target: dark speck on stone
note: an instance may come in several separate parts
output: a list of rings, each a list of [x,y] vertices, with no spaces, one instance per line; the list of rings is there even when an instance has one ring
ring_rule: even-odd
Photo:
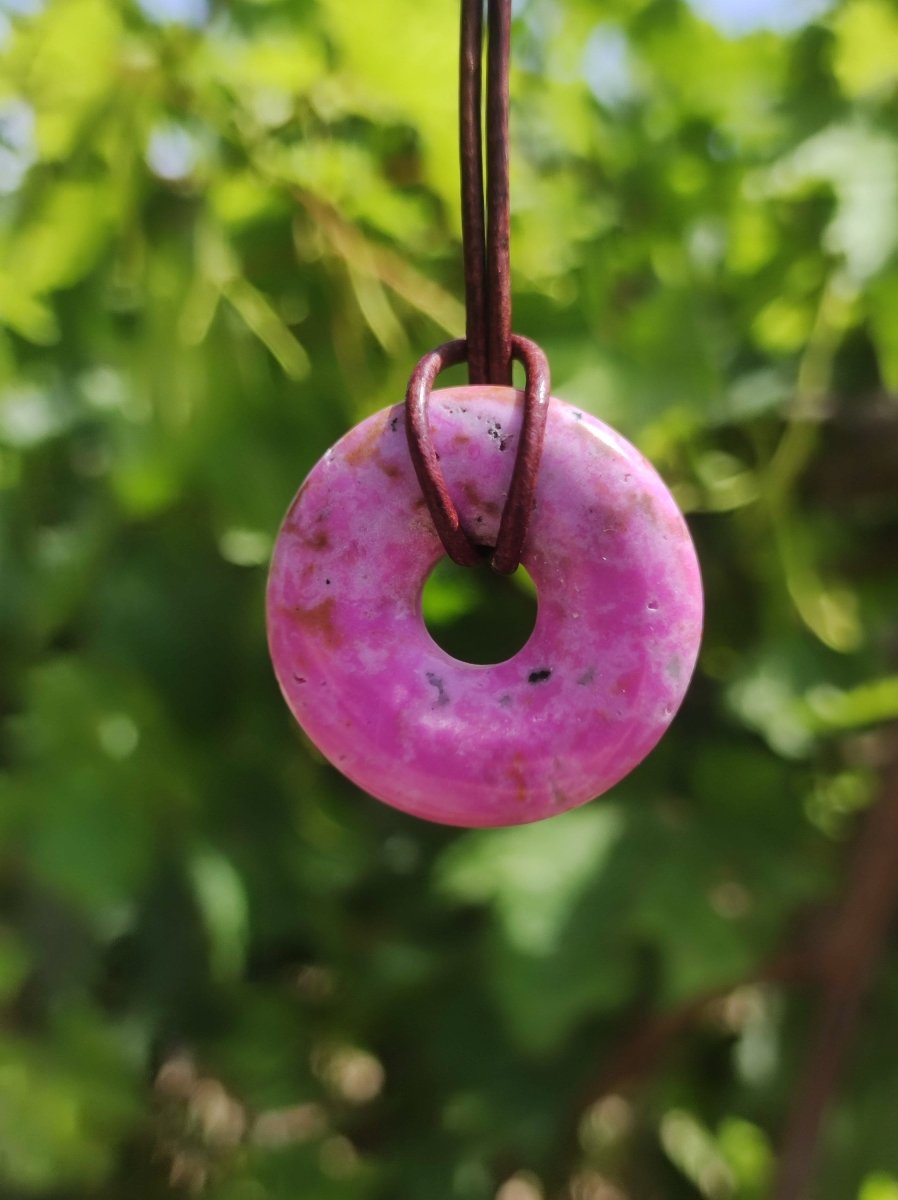
[[[306,682],[306,678],[294,673],[293,677],[296,682],[302,684]]]
[[[499,704],[504,707],[510,706],[512,702],[512,698],[510,694],[506,693],[499,697]]]
[[[435,688],[437,692],[436,706],[440,707],[449,703],[449,697],[446,692],[444,683],[442,678],[434,672],[428,671],[426,674],[426,678],[429,684]]]
[[[542,669],[531,671],[528,676],[528,682],[531,684],[537,684],[548,680],[551,676],[552,670],[548,668],[542,668]]]
[[[573,415],[574,415],[574,419],[579,420],[577,421],[582,421],[583,417],[583,413],[580,411],[575,411]]]
[[[397,432],[399,416],[394,416],[390,422],[390,427],[393,432]]]
[[[326,586],[330,586],[331,582],[332,581],[328,578],[326,578],[325,581]]]
[[[500,422],[491,420],[488,424],[487,433],[498,445],[501,452],[505,450],[509,440],[508,436],[502,436],[500,432],[502,427]]]

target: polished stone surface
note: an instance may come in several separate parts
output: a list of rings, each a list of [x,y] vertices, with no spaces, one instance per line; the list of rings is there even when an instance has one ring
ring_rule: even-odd
[[[523,560],[538,590],[538,615],[531,639],[511,660],[484,667],[450,658],[430,637],[420,612],[423,583],[442,554],[409,459],[402,405],[380,411],[349,431],[313,468],[287,513],[275,547],[268,587],[269,645],[280,686],[298,722],[330,761],[367,792],[405,811],[435,821],[464,826],[512,825],[545,818],[590,800],[610,788],[644,758],[666,730],[686,691],[698,652],[702,617],[701,583],[695,552],[683,517],[655,470],[634,447],[594,417],[554,398],[550,404],[544,453]],[[434,443],[464,526],[482,542],[493,545],[513,466],[523,397],[511,388],[480,386],[435,390],[430,403]]]

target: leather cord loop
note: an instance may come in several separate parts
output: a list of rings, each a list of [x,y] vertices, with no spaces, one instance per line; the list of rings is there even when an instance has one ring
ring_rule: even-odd
[[[464,338],[448,342],[425,355],[416,366],[409,383],[406,398],[406,429],[411,459],[437,532],[450,558],[459,565],[476,566],[491,554],[493,568],[503,574],[511,574],[517,569],[535,496],[535,486],[542,449],[550,391],[550,373],[547,359],[536,343],[517,335],[512,335],[512,356],[524,365],[526,374],[523,417],[518,449],[495,549],[478,544],[462,526],[458,512],[449,492],[430,433],[428,411],[430,393],[438,375],[447,367],[467,361],[468,343]]]

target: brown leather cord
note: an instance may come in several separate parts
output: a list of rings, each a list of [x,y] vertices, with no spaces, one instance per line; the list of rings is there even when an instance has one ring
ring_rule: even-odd
[[[457,509],[449,493],[430,432],[428,410],[430,393],[437,377],[444,368],[464,362],[468,352],[466,339],[459,339],[444,344],[422,357],[412,374],[406,394],[406,428],[411,458],[434,524],[449,557],[459,565],[474,566],[481,564],[491,549],[476,543],[462,527]],[[547,358],[535,342],[517,335],[512,335],[512,356],[524,365],[526,376],[524,411],[517,454],[495,548],[491,560],[493,568],[503,574],[511,574],[517,569],[535,496],[535,485],[543,443],[550,391],[550,374]]]
[[[509,102],[509,81],[511,0],[489,0],[486,133],[487,142],[486,239],[486,293],[488,369],[490,383],[511,385],[512,381],[512,315],[510,269]]]
[[[463,529],[446,486],[430,436],[427,413],[429,395],[437,375],[446,367],[467,361],[470,384],[512,385],[512,358],[524,363],[527,379],[520,443],[492,562],[496,570],[509,575],[518,567],[532,507],[545,427],[550,386],[549,366],[537,344],[512,334],[510,269],[509,110],[509,81],[511,0],[488,0],[488,39],[486,116],[486,195],[484,191],[482,108],[483,0],[461,0],[459,111],[462,225],[466,303],[466,338],[444,344],[420,360],[409,382],[406,404],[406,425],[411,457],[434,524],[448,555],[459,565],[473,566],[482,562],[490,549],[474,543]]]
[[[461,215],[462,223],[469,381],[473,384],[489,382],[487,340],[486,277],[486,242],[484,200],[483,150],[481,117],[482,85],[483,0],[462,0],[462,12],[460,45],[459,130],[461,185]]]
[[[511,384],[511,364],[510,201],[508,135],[509,125],[509,78],[511,7],[510,0],[489,0],[486,114],[486,179],[484,188],[482,104],[483,0],[462,0],[460,55],[459,118],[462,222],[466,295],[469,379],[471,383]]]

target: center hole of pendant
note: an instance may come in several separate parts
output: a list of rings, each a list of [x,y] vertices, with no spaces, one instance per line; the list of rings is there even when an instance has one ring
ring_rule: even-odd
[[[483,665],[500,663],[514,656],[527,642],[535,626],[538,606],[536,587],[523,565],[511,576],[500,575],[486,563],[475,568],[460,567],[444,556],[436,565],[426,580],[422,597],[423,618],[430,635],[443,650],[460,661]]]

